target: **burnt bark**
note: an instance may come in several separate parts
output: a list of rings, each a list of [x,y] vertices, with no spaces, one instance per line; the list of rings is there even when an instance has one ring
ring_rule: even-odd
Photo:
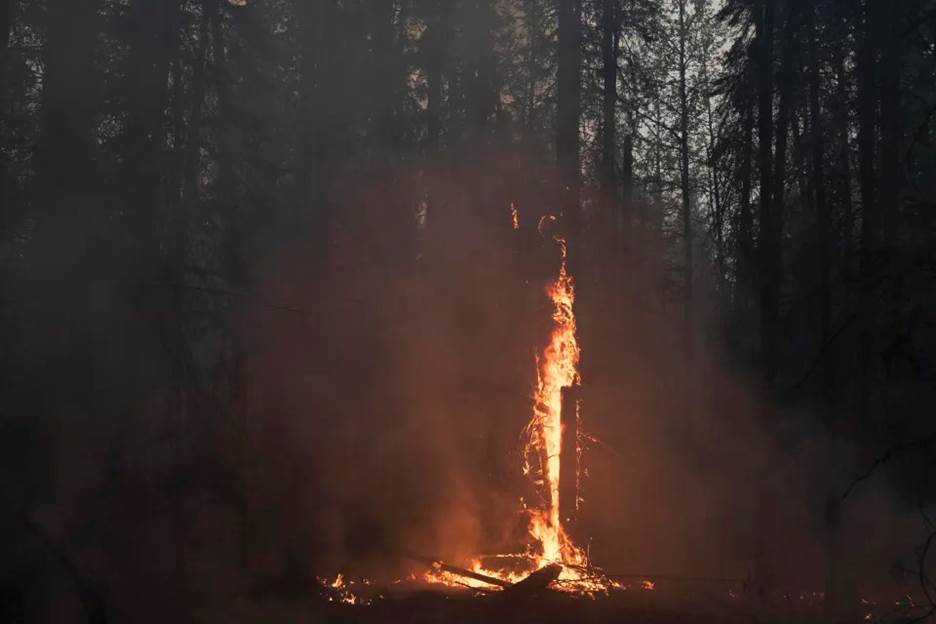
[[[572,525],[576,520],[578,508],[578,484],[579,467],[578,444],[579,422],[579,386],[575,385],[561,389],[561,406],[560,419],[562,431],[561,440],[561,459],[559,481],[559,507],[560,521],[567,527]]]

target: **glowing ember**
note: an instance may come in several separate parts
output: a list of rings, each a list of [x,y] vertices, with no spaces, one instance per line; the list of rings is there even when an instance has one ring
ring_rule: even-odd
[[[353,580],[346,580],[342,574],[338,573],[335,579],[330,581],[326,578],[320,577],[317,579],[324,589],[326,598],[330,602],[338,602],[350,605],[366,605],[370,603],[370,600],[363,598],[352,591],[352,587],[356,582]],[[366,585],[371,584],[367,579],[363,579],[362,583]]]
[[[513,202],[511,202],[510,205],[512,225],[513,230],[519,230],[519,212],[517,208]]]
[[[649,580],[645,580],[641,582],[641,587],[646,590],[655,590],[655,584],[653,581]]]

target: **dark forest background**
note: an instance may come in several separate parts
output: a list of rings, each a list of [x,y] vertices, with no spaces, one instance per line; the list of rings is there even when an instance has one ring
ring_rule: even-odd
[[[0,618],[57,621],[79,612],[116,621],[211,620],[263,612],[264,604],[310,594],[315,575],[342,571],[406,573],[402,552],[452,557],[513,547],[522,531],[517,498],[535,496],[518,471],[517,436],[529,416],[535,352],[545,343],[551,319],[542,286],[558,269],[557,234],[568,238],[583,356],[583,426],[590,434],[583,508],[575,530],[605,568],[751,576],[762,591],[807,586],[843,602],[893,584],[916,582],[917,545],[936,529],[925,514],[936,498],[936,5],[927,0],[1,0],[0,13],[0,503]]]

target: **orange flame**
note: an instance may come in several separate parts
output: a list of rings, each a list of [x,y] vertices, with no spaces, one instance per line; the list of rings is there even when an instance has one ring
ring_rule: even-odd
[[[539,477],[548,496],[545,508],[530,511],[530,533],[542,546],[542,565],[553,563],[581,566],[588,564],[586,554],[571,541],[560,521],[559,487],[562,441],[561,409],[562,405],[562,388],[571,386],[580,381],[577,366],[581,355],[576,335],[576,322],[573,309],[574,299],[574,283],[567,269],[567,246],[564,239],[556,238],[560,248],[561,260],[558,277],[546,287],[546,293],[553,305],[553,326],[549,342],[542,355],[537,357],[537,386],[533,397],[534,405],[532,420],[527,426],[529,440],[524,454],[525,460],[524,473],[534,475],[533,462],[540,457]]]
[[[525,570],[511,571],[485,568],[480,559],[473,559],[469,569],[473,572],[511,582],[519,582],[530,572],[551,564],[562,564],[562,570],[555,584],[556,589],[591,596],[624,586],[590,567],[587,553],[575,544],[562,524],[560,517],[560,477],[562,442],[562,389],[580,383],[578,368],[580,350],[576,335],[576,320],[574,314],[574,284],[567,267],[567,245],[564,239],[555,237],[562,255],[558,276],[546,286],[545,292],[552,304],[553,325],[548,343],[542,353],[536,356],[537,382],[533,397],[533,416],[525,428],[527,442],[523,450],[523,471],[543,492],[543,507],[527,509],[529,516],[528,532],[540,548],[525,555],[504,555],[526,561]],[[429,582],[495,591],[499,589],[476,579],[462,578],[445,571],[439,566],[435,566],[423,576]],[[514,229],[519,227],[517,208],[511,204]]]

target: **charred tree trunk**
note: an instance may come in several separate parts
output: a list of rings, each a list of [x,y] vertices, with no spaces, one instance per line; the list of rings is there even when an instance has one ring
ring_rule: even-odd
[[[560,418],[562,430],[561,443],[561,459],[559,481],[559,506],[560,520],[568,527],[575,523],[578,507],[578,484],[579,464],[578,443],[579,421],[579,385],[561,388],[561,407]]]

